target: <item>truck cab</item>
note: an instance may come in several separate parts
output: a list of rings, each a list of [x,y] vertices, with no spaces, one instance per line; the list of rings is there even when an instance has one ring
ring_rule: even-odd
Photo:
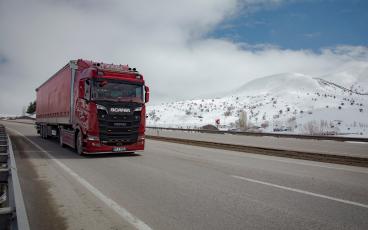
[[[78,140],[78,132],[76,140],[77,150],[89,153],[136,151],[144,149],[145,118],[145,104],[149,99],[149,88],[145,86],[143,76],[134,69],[131,69],[127,66],[116,66],[99,63],[94,63],[91,67],[87,68],[77,77],[78,81],[78,87],[76,87],[78,95],[75,104],[74,129],[79,131],[81,135]],[[78,143],[81,139],[82,143]]]

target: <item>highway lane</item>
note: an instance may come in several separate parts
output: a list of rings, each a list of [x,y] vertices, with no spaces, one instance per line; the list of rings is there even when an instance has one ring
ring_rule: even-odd
[[[214,134],[194,132],[190,132],[166,130],[161,130],[147,129],[147,135],[178,138],[192,140],[208,141],[213,142],[258,147],[296,151],[329,154],[350,156],[355,157],[368,158],[368,142],[346,142],[327,140],[299,139],[297,138],[289,138],[281,137],[283,138],[264,136],[251,136],[243,135],[221,134]]]
[[[146,152],[139,155],[131,155],[127,157],[108,155],[103,156],[79,157],[71,149],[61,149],[55,141],[44,140],[36,136],[34,128],[30,125],[6,123],[6,126],[23,134],[42,148],[54,159],[67,167],[103,194],[153,229],[368,229],[368,169],[364,168],[298,160],[212,149],[147,140]],[[91,199],[103,211],[106,223],[111,217],[113,222],[117,222],[119,218],[108,212],[109,207]],[[34,146],[32,151],[28,152],[29,158],[36,160],[47,158],[47,154],[39,153]],[[74,229],[65,209],[56,207],[56,211]],[[37,166],[42,168],[56,163],[48,160]],[[78,179],[66,177],[73,186],[78,186]],[[120,229],[124,225],[115,224],[115,229]],[[92,194],[79,188],[82,194]],[[56,165],[57,171],[64,171]],[[87,210],[85,215],[93,215]],[[13,131],[14,136],[19,135]],[[57,199],[57,194],[52,198]],[[94,207],[94,203],[89,204]]]

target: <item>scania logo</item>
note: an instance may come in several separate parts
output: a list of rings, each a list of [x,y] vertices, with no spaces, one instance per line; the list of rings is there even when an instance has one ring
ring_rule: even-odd
[[[110,111],[115,113],[120,112],[130,112],[131,111],[130,108],[110,108]]]

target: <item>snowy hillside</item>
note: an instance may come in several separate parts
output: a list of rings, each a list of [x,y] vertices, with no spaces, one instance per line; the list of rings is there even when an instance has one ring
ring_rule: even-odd
[[[180,101],[153,106],[148,106],[148,126],[196,128],[209,124],[215,125],[215,120],[220,118],[220,129],[250,129],[256,131],[270,132],[277,131],[296,133],[319,134],[335,134],[368,136],[368,95],[362,95],[351,91],[347,88],[326,80],[296,73],[288,73],[269,76],[257,79],[248,83],[233,91],[232,95],[216,99],[207,99]],[[239,119],[241,113],[245,114],[246,119]],[[361,88],[368,92],[366,88]]]
[[[321,78],[335,83],[346,88],[350,89],[355,92],[363,94],[368,94],[368,62],[355,62],[353,63],[348,63],[342,66],[337,68],[334,72],[321,76]]]

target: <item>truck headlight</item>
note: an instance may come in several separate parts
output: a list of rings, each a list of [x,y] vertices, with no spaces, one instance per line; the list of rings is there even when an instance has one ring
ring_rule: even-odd
[[[99,141],[99,137],[97,136],[87,135],[87,140],[92,141]]]
[[[142,109],[142,107],[137,107],[137,108],[133,110],[135,111],[141,111]]]
[[[107,113],[107,108],[104,106],[97,104],[96,107],[97,105],[97,109],[106,111]]]

